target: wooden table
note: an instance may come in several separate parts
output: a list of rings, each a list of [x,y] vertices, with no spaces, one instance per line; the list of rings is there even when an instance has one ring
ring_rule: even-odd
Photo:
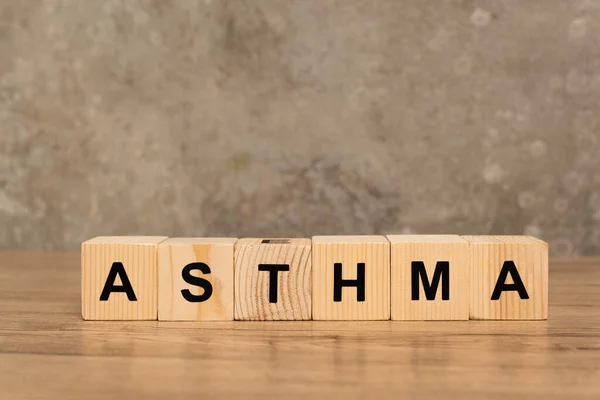
[[[446,399],[483,398],[600,399],[600,259],[553,260],[550,269],[550,320],[541,322],[264,322],[189,323],[139,322],[84,322],[80,316],[80,283],[79,254],[0,252],[0,399],[132,399],[238,397],[359,399],[378,398],[423,398]]]

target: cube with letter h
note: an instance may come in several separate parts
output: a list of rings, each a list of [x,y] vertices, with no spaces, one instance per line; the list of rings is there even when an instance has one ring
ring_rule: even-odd
[[[470,297],[470,319],[499,320],[542,320],[548,318],[548,245],[541,240],[528,236],[464,236],[470,243],[471,292]]]
[[[391,320],[469,320],[469,242],[458,235],[387,235],[391,245]]]
[[[157,250],[159,243],[168,238],[162,237],[141,236],[143,237],[98,237],[82,243],[82,281],[82,317],[87,320],[157,320]]]
[[[313,320],[386,320],[390,318],[390,278],[389,241],[383,236],[314,236],[312,240],[313,248]]]

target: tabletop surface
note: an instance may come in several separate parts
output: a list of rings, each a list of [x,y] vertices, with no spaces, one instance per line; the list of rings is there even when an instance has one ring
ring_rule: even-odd
[[[203,323],[162,322],[91,322],[81,320],[79,253],[0,252],[0,399],[126,399],[258,397],[265,398],[394,398],[445,399],[486,398],[600,399],[600,259],[552,260],[550,266],[549,321],[377,322],[217,322]]]

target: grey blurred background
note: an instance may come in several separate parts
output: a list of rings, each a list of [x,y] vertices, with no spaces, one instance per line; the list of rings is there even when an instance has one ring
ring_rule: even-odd
[[[132,234],[260,236],[309,236],[313,234],[427,233],[502,234],[532,234],[549,242],[552,255],[600,255],[600,1],[596,0],[481,0],[341,0],[69,1],[0,0],[0,248],[43,249],[77,249],[82,241],[99,234]]]

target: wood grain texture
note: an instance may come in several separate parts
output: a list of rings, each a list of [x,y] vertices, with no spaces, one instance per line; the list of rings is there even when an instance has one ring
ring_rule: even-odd
[[[390,243],[384,236],[314,236],[312,240],[313,248],[313,319],[318,320],[385,320],[390,318]],[[357,279],[357,263],[365,263],[365,301],[357,302],[357,289],[353,287],[343,287],[341,302],[334,302],[334,263],[342,263],[342,279],[347,280]]]
[[[234,274],[234,246],[237,239],[233,238],[170,238],[160,244],[158,248],[158,320],[187,321],[224,321],[233,320],[234,312],[233,278]],[[191,302],[186,300],[182,294],[181,290],[188,290],[194,297],[204,294],[204,289],[199,286],[191,285],[182,278],[182,269],[190,263],[205,263],[210,269],[210,274],[204,274],[197,269],[190,274],[206,279],[212,285],[212,295],[208,300],[201,302]]]
[[[81,314],[85,320],[157,320],[157,245],[167,237],[140,236],[142,237],[98,237],[83,243],[81,253]],[[134,291],[137,301],[129,301],[125,293],[112,293],[107,301],[100,301],[100,295],[107,280],[108,274],[114,262],[121,262]],[[122,284],[117,279],[116,284]]]
[[[253,398],[284,399],[409,399],[440,400],[491,399],[598,400],[600,392],[600,259],[552,260],[550,266],[550,318],[546,321],[438,321],[416,322],[390,321],[354,321],[242,322],[82,321],[80,306],[80,253],[0,252],[0,389],[2,399],[19,400],[44,399],[48,400]]]
[[[388,235],[387,237],[391,244],[391,320],[469,320],[469,277],[470,271],[469,242],[457,235]],[[442,276],[440,280],[435,299],[428,300],[425,295],[421,276],[419,276],[419,300],[412,300],[412,261],[419,261],[423,263],[427,274],[428,283],[433,283],[437,262],[446,260],[449,264],[449,300],[442,300]]]
[[[311,320],[311,239],[269,239],[247,238],[238,240],[235,249],[235,320]],[[289,271],[278,272],[277,303],[269,303],[270,275],[269,271],[258,271],[259,264],[289,264]]]
[[[471,252],[471,290],[470,319],[521,320],[535,320],[548,318],[548,244],[540,240],[529,236],[463,236],[470,242]],[[503,292],[498,300],[491,300],[491,296],[498,280],[501,269],[505,261],[513,261],[528,293],[530,299],[521,299],[517,291],[509,291]],[[512,277],[508,275],[507,283],[513,283]]]

